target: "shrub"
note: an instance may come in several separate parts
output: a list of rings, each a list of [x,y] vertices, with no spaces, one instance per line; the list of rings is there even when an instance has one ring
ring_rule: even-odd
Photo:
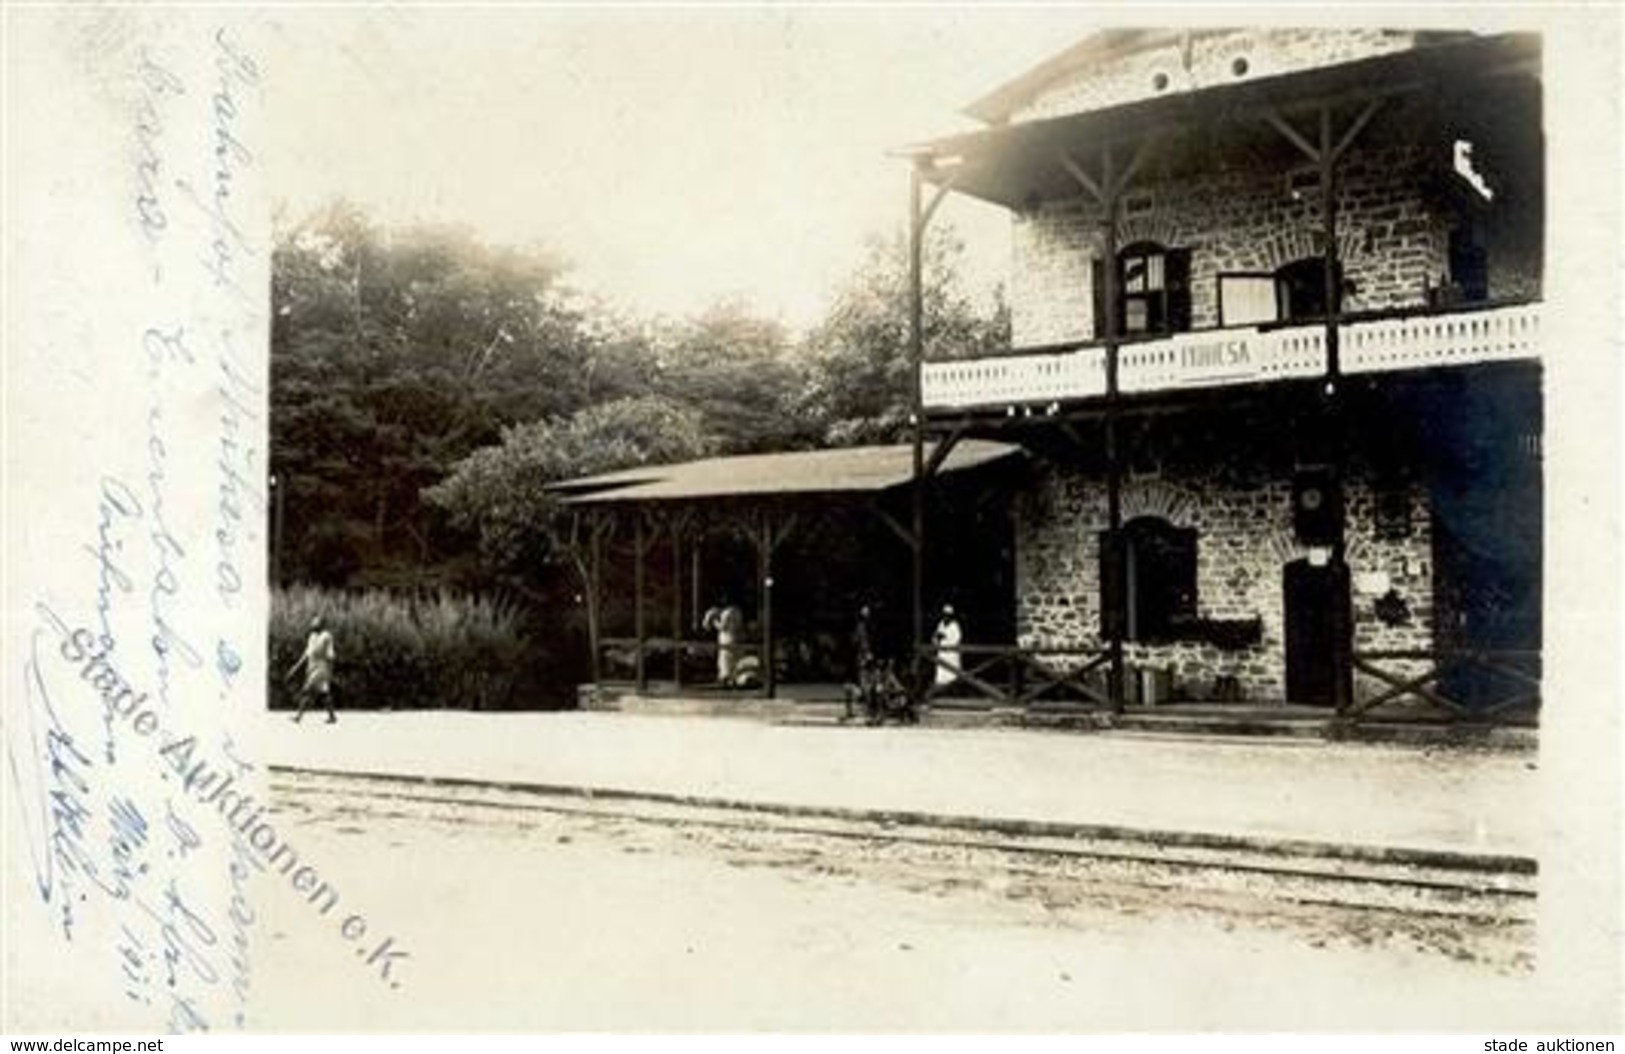
[[[451,708],[481,710],[512,709],[522,704],[521,689],[530,679],[528,647],[517,610],[501,601],[445,593],[421,596],[376,591],[353,593],[297,587],[273,592],[269,626],[270,704],[273,709],[295,708],[302,677],[288,678],[288,672],[299,659],[312,618],[320,614],[335,637],[337,656],[333,687],[335,707],[351,709]]]

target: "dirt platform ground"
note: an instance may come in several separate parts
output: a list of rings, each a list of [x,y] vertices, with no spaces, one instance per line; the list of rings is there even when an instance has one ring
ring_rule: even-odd
[[[267,899],[254,999],[259,1026],[284,1030],[665,1030],[1480,1031],[1535,1027],[1529,1008],[1535,987],[1527,925],[1297,901],[1257,876],[1219,876],[1200,888],[1168,888],[1152,868],[1114,866],[965,847],[946,847],[477,804],[464,792],[432,787],[434,801],[354,778],[282,775],[274,783],[279,812],[307,856],[344,881],[343,900],[396,931],[412,956],[397,963],[398,990],[380,983],[310,922],[307,906],[275,890]]]
[[[1534,753],[1299,741],[1157,737],[1003,729],[948,729],[774,726],[749,721],[581,713],[501,714],[414,712],[345,714],[337,725],[269,718],[264,759],[272,765],[357,772],[378,772],[644,791],[735,800],[1106,825],[1534,857],[1540,834],[1537,761]]]

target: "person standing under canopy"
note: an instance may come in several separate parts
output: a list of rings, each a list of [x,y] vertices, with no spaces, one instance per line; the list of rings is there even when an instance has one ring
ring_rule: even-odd
[[[723,599],[706,611],[702,619],[702,628],[715,633],[717,644],[716,681],[719,686],[734,687],[738,664],[738,637],[743,624],[743,616],[739,608]]]
[[[958,680],[962,669],[960,652],[963,636],[962,628],[952,605],[945,605],[933,637],[936,648],[935,686],[940,689],[945,688]]]

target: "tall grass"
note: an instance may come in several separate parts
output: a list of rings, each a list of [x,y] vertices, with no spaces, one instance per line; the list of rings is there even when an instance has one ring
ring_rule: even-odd
[[[312,619],[320,614],[334,636],[337,656],[333,687],[335,707],[352,709],[450,708],[482,710],[512,709],[523,704],[519,691],[527,681],[527,645],[515,607],[490,599],[449,594],[414,596],[382,592],[348,593],[298,587],[273,592],[269,632],[271,675],[269,694],[272,708],[294,708],[302,677],[287,677],[301,654]]]

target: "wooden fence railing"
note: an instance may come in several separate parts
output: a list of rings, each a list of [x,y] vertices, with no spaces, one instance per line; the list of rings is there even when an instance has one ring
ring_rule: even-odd
[[[714,680],[714,665],[708,669],[700,668],[698,664],[714,664],[718,646],[714,637],[693,639],[674,639],[668,636],[648,636],[643,639],[641,646],[646,673],[664,680],[676,679],[680,683],[706,684]],[[640,644],[636,637],[602,637],[598,643],[601,668],[611,677],[631,676],[637,668]],[[759,657],[761,653],[761,641],[751,640],[733,645],[736,658]]]
[[[926,699],[946,702],[944,694],[972,690],[972,700],[1000,707],[1025,708],[1035,703],[1067,703],[1088,708],[1111,706],[1104,676],[1098,672],[1109,664],[1110,652],[1098,647],[1064,647],[1026,648],[1015,645],[964,645],[945,654],[940,648],[925,646],[919,652],[932,671],[943,668],[956,676],[949,684],[929,684],[924,694]]]
[[[1407,717],[1430,716],[1450,721],[1484,722],[1532,720],[1540,708],[1540,651],[1534,650],[1435,649],[1431,650],[1358,650],[1353,657],[1353,668],[1385,686],[1378,693],[1350,704],[1341,716],[1357,721],[1395,715],[1396,709]]]
[[[1541,705],[1540,652],[1536,650],[1421,649],[1356,651],[1353,656],[1354,671],[1376,682],[1379,690],[1349,704],[1339,716],[1355,722],[1392,719],[1479,723],[1533,723]],[[1103,647],[1023,647],[1015,645],[967,644],[947,652],[929,645],[918,650],[929,682],[920,696],[931,705],[1025,709],[1038,705],[1099,709],[1112,707],[1107,685],[1110,653]],[[686,656],[688,679],[697,684],[710,683],[717,644],[713,639],[676,640],[652,636],[642,641],[647,672],[670,678],[675,654]],[[600,640],[605,668],[629,674],[636,666],[638,641],[634,638],[611,637]],[[760,655],[760,641],[745,641],[735,646],[739,657]],[[955,675],[950,682],[938,685],[930,674],[944,668]]]

